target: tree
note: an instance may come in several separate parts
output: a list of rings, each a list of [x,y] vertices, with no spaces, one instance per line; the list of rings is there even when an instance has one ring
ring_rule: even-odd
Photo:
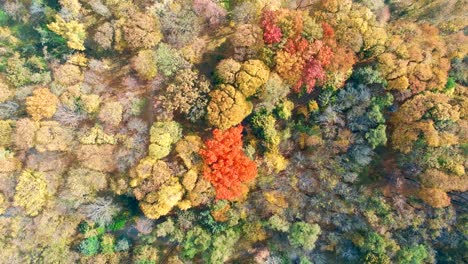
[[[151,192],[146,195],[144,199],[139,202],[140,207],[147,218],[156,219],[168,214],[178,203],[178,202],[182,200],[183,194],[183,188],[176,177],[172,177],[161,187],[159,191],[155,192]]]
[[[233,253],[237,242],[240,238],[240,234],[233,229],[228,229],[227,231],[215,236],[212,240],[212,245],[211,249],[208,253],[209,255],[208,257],[209,263],[225,263]]]
[[[276,120],[272,114],[265,111],[260,111],[253,114],[251,122],[253,130],[258,137],[265,141],[264,145],[268,150],[272,151],[276,151],[280,142],[281,138],[279,132],[275,129]]]
[[[254,179],[257,174],[257,169],[255,163],[248,158],[244,153],[242,149],[242,137],[241,133],[243,129],[242,125],[223,131],[216,129],[213,132],[213,138],[205,142],[205,148],[199,151],[204,160],[204,178],[211,182],[216,191],[216,198],[220,199],[235,200],[240,198],[248,193],[248,188],[246,184]]]
[[[263,44],[261,37],[262,31],[257,25],[253,24],[244,24],[236,26],[235,31],[230,37],[230,42],[234,48],[234,55],[233,57],[241,61],[252,58],[255,58],[260,48]]]
[[[176,75],[173,81],[166,87],[166,91],[160,98],[165,108],[171,111],[177,111],[186,115],[192,120],[195,121],[205,115],[205,109],[208,102],[207,94],[210,90],[210,83],[203,75],[199,75],[199,73],[190,69],[181,69]]]
[[[26,213],[31,216],[35,216],[38,215],[45,205],[49,196],[47,182],[43,173],[31,170],[24,170],[20,175],[18,179],[18,184],[16,185],[14,199],[14,205],[17,206],[23,207]]]
[[[270,53],[276,53],[274,60],[277,73],[290,85],[296,93],[302,92],[303,87],[308,94],[317,86],[326,86],[334,89],[338,89],[342,87],[352,71],[352,67],[356,60],[355,52],[343,44],[337,42],[334,28],[324,18],[322,23],[318,24],[315,19],[298,10],[280,9],[274,11],[270,10],[264,10],[262,16],[261,22],[264,35],[264,40],[267,45],[265,56]],[[270,64],[273,60],[272,55],[264,59]],[[276,45],[279,41],[282,45]]]
[[[82,207],[82,211],[86,216],[90,220],[99,225],[104,225],[108,224],[112,222],[113,218],[118,212],[121,209],[113,203],[113,199],[110,197],[98,197],[95,201]]]
[[[22,165],[21,160],[16,157],[15,158],[15,153],[9,150],[4,147],[0,147],[0,173],[9,173],[21,170]]]
[[[34,145],[35,137],[35,133],[38,128],[38,124],[30,119],[26,118],[25,118],[18,120],[16,123],[16,127],[15,132],[13,135],[13,140],[16,147],[23,150],[26,150],[33,147]]]
[[[119,102],[108,102],[104,103],[99,112],[99,119],[106,124],[112,127],[115,127],[119,125],[122,120],[123,107],[121,103]]]
[[[104,144],[100,145],[79,145],[76,151],[76,156],[78,161],[85,167],[94,170],[104,172],[111,172],[117,169],[117,161],[114,154],[116,147],[110,144]]]
[[[197,15],[205,17],[207,19],[210,26],[213,27],[217,26],[223,22],[227,14],[226,10],[219,6],[215,1],[209,0],[194,0],[193,3],[193,8],[195,12]]]
[[[161,159],[167,156],[170,152],[173,144],[177,142],[182,136],[182,127],[177,122],[173,121],[167,121],[163,122],[155,122],[151,128],[150,133],[150,141],[151,143],[149,147],[149,156],[156,159]]]
[[[135,196],[138,200],[142,200],[149,192],[156,191],[166,182],[172,177],[174,173],[169,167],[167,163],[161,160],[156,160],[150,157],[146,157],[139,162],[130,175],[133,178],[130,182],[130,186],[134,188],[133,192]]]
[[[0,120],[0,147],[9,147],[12,142],[13,127],[14,123],[12,120]]]
[[[99,125],[95,125],[89,132],[89,134],[85,135],[80,138],[80,143],[82,144],[91,145],[95,144],[99,145],[104,144],[109,144],[113,145],[117,143],[117,142],[116,138],[112,135],[106,134],[103,130]]]
[[[213,126],[224,130],[240,123],[252,110],[252,104],[248,102],[243,94],[230,85],[221,84],[209,93],[211,99],[208,105],[208,122]]]
[[[109,49],[113,46],[112,45],[114,34],[114,29],[111,23],[107,22],[106,22],[96,28],[96,33],[95,33],[93,38],[96,43],[100,45],[103,49]]]
[[[376,17],[369,8],[359,3],[347,0],[343,1],[328,0],[318,1],[318,4],[313,15],[319,22],[324,22],[328,23],[335,29],[337,42],[341,45],[349,48],[355,52],[360,52],[366,57],[370,57],[378,55],[384,51],[384,47],[387,37],[387,33],[382,24],[377,21]]]
[[[273,12],[275,11],[267,10],[262,13],[261,22],[262,28],[264,32],[263,35],[264,42],[267,44],[274,44],[280,42],[282,37],[282,33],[280,28],[276,25],[276,14]]]
[[[61,36],[67,40],[67,44],[69,48],[77,50],[85,50],[84,43],[86,36],[85,26],[82,24],[74,20],[67,22],[59,15],[55,15],[55,21],[47,25],[50,30]]]
[[[446,207],[450,205],[451,200],[447,193],[442,190],[434,188],[423,188],[419,193],[419,197],[425,202],[431,206],[435,208],[441,208]]]
[[[422,264],[427,257],[428,259],[428,253],[426,247],[423,245],[418,245],[416,246],[406,247],[399,251],[398,254],[398,259],[399,263],[404,264]]]
[[[243,94],[247,98],[257,93],[258,89],[265,84],[268,79],[269,75],[269,70],[267,66],[263,62],[259,60],[248,60],[242,64],[240,70],[236,76],[236,83],[239,89]]]
[[[0,78],[0,103],[3,103],[9,100],[13,97],[14,93],[13,91],[6,81],[1,75]]]
[[[273,110],[279,103],[286,99],[286,98],[290,92],[290,88],[281,78],[277,73],[271,73],[268,80],[265,84],[265,88],[259,93],[259,98],[263,101],[256,106],[257,109],[264,108],[269,112]]]
[[[19,53],[15,52],[7,61],[6,68],[6,74],[7,72],[6,78],[12,85],[16,87],[20,87],[32,83],[31,78],[32,74],[33,74],[29,68],[25,66],[26,62],[24,58],[21,58]]]
[[[54,82],[60,85],[65,87],[69,87],[75,85],[76,85],[83,81],[84,77],[84,76],[79,66],[69,63],[65,63],[67,64],[62,64],[56,66],[53,70]]]
[[[96,94],[84,94],[80,96],[80,97],[83,109],[85,111],[88,113],[95,113],[98,111],[100,103],[101,103],[101,98]]]
[[[115,239],[113,235],[109,234],[105,234],[101,237],[100,244],[101,252],[104,254],[113,254],[115,250],[114,251],[115,243]]]
[[[386,126],[381,124],[374,129],[371,129],[370,131],[366,133],[365,137],[369,143],[374,149],[379,146],[385,146],[387,142],[386,130]]]
[[[188,231],[182,246],[183,247],[182,251],[183,257],[188,259],[192,259],[198,254],[205,252],[209,247],[211,243],[211,237],[209,233],[205,230],[198,226]]]
[[[81,205],[86,203],[90,203],[96,199],[98,192],[105,191],[108,187],[107,174],[100,172],[80,167],[71,168],[67,171],[66,176],[66,180],[64,184],[60,193],[60,196],[68,203],[71,208],[76,208]]]
[[[304,64],[304,72],[301,80],[298,81],[294,87],[295,92],[300,92],[299,88],[303,86],[307,87],[306,92],[310,93],[317,83],[323,83],[325,79],[325,75],[324,70],[320,62],[320,61],[316,60],[312,58]]]
[[[132,67],[137,73],[140,78],[144,80],[150,80],[156,77],[158,72],[157,70],[156,61],[156,56],[153,50],[140,50],[136,56],[132,59]]]
[[[188,5],[184,5],[180,11],[176,12],[161,12],[160,16],[161,24],[161,28],[165,39],[168,43],[177,47],[182,47],[188,44],[194,40],[198,35],[202,29],[199,17],[197,15]]]
[[[361,241],[358,245],[363,253],[364,253],[363,258],[364,263],[375,264],[379,263],[386,264],[390,264],[391,262],[390,258],[387,251],[390,249],[389,241],[375,232],[369,232],[366,236],[363,241]]]
[[[399,21],[394,23],[389,31],[393,35],[387,40],[386,47],[386,51],[378,57],[379,69],[388,81],[388,89],[400,91],[408,90],[412,94],[416,94],[423,91],[430,90],[443,90],[447,81],[448,71],[450,66],[444,41],[440,37],[436,28],[426,24],[417,24],[409,22],[403,22]]]
[[[216,67],[215,74],[216,77],[221,83],[234,85],[236,78],[237,73],[240,71],[241,67],[241,63],[231,58],[230,58],[222,60],[218,63]]]
[[[57,105],[59,101],[56,95],[53,94],[46,88],[35,89],[32,95],[26,98],[26,110],[33,120],[38,121],[44,118],[48,118],[52,117],[55,113],[57,109]]]
[[[410,152],[414,144],[421,134],[426,141],[427,145],[433,147],[446,146],[457,144],[457,135],[448,131],[439,131],[437,123],[443,122],[457,122],[460,118],[459,106],[450,104],[450,98],[448,95],[439,93],[424,93],[416,96],[404,103],[394,115],[390,121],[395,127],[392,134],[392,144],[394,148],[404,153]]]
[[[126,21],[123,28],[126,43],[128,44],[129,48],[134,49],[139,49],[144,48],[148,49],[153,47],[157,45],[160,41],[162,37],[160,30],[159,20],[153,15],[141,12],[136,12],[131,14]]]
[[[185,61],[177,50],[172,48],[168,45],[164,43],[161,43],[156,50],[156,64],[158,69],[164,76],[169,77],[171,76],[184,66]]]
[[[311,224],[304,222],[295,222],[290,226],[288,238],[291,245],[298,248],[301,247],[306,250],[311,250],[315,247],[315,243],[318,237],[321,232],[320,226],[316,224]]]
[[[156,264],[159,259],[159,253],[156,247],[149,245],[140,245],[133,249],[133,263],[140,264]]]
[[[73,141],[73,134],[71,130],[65,128],[55,121],[43,121],[39,123],[39,127],[36,131],[34,144],[36,149],[40,152],[53,151],[68,151]]]
[[[92,236],[82,241],[81,242],[78,247],[79,250],[83,255],[88,256],[97,255],[100,249],[100,245],[98,236]]]

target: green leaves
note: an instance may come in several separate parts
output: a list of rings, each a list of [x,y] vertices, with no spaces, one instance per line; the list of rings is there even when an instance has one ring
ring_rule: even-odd
[[[186,238],[182,246],[182,253],[183,257],[188,259],[192,259],[198,254],[203,252],[208,249],[211,243],[211,237],[209,233],[205,230],[197,226],[187,232]]]
[[[416,245],[418,246],[406,247],[398,252],[398,257],[397,257],[400,264],[419,264],[424,263],[424,260],[428,257],[428,253],[426,247],[423,245]]]
[[[376,127],[377,128],[372,129],[368,132],[365,135],[365,137],[368,142],[372,147],[374,149],[379,146],[385,146],[387,142],[386,129],[386,125],[381,124]]]
[[[79,250],[83,255],[90,256],[94,255],[98,253],[100,248],[100,244],[98,236],[94,236],[90,237],[80,243],[78,248]]]
[[[291,226],[288,237],[290,244],[294,247],[298,248],[302,248],[305,250],[311,250],[315,247],[315,243],[319,236],[321,232],[320,226],[316,224],[311,224],[304,222],[296,222]]]

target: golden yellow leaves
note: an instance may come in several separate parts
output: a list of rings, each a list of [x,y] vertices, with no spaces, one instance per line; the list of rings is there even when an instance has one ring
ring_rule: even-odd
[[[57,96],[53,94],[46,88],[35,89],[32,96],[31,96],[26,99],[26,110],[31,116],[33,120],[38,121],[44,118],[51,118],[55,113],[57,109],[58,100]]]
[[[86,33],[84,25],[78,22],[73,20],[67,23],[61,16],[57,15],[55,17],[56,21],[51,23],[47,25],[50,30],[61,36],[67,40],[67,44],[69,48],[77,50],[85,50],[84,43],[86,37]]]
[[[223,130],[227,129],[241,122],[252,110],[252,104],[246,100],[245,96],[239,91],[235,89],[232,85],[226,84],[220,84],[217,89],[213,90],[210,94],[211,100],[208,106],[208,120],[210,124]]]

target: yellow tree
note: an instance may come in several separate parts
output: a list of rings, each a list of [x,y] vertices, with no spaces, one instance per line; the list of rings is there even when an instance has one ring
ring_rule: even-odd
[[[434,122],[443,121],[448,121],[457,122],[460,118],[459,106],[450,104],[450,98],[447,94],[433,93],[427,93],[418,95],[403,104],[395,115],[392,117],[391,122],[394,127],[391,138],[393,148],[405,153],[410,152],[415,142],[421,135],[425,139],[428,146],[435,147],[452,145],[457,143],[457,135],[453,133],[442,131],[438,131]]]
[[[427,24],[418,24],[406,21],[396,21],[389,28],[390,37],[387,39],[385,53],[381,54],[378,58],[379,69],[388,81],[388,89],[402,91],[408,90],[413,94],[428,90],[443,90],[447,81],[449,67],[451,66],[447,57],[446,45],[436,28]]]
[[[257,93],[258,89],[265,84],[268,79],[269,75],[269,69],[262,61],[258,60],[250,60],[243,63],[236,77],[236,83],[239,89],[243,94],[246,98],[251,96]]]
[[[15,190],[14,201],[14,205],[24,208],[26,213],[31,216],[35,216],[38,215],[45,205],[48,197],[47,183],[44,175],[40,172],[29,170],[24,170],[21,174],[18,179],[18,183]]]
[[[46,118],[51,118],[55,113],[57,109],[58,100],[57,96],[53,94],[46,88],[35,89],[32,95],[26,98],[26,110],[33,120],[37,121]]]
[[[126,21],[123,27],[124,37],[126,42],[131,49],[151,48],[158,44],[162,38],[160,30],[159,20],[154,16],[148,13],[138,12],[134,12]]]
[[[252,110],[252,104],[246,100],[245,96],[231,85],[227,84],[222,84],[210,93],[211,100],[208,106],[208,121],[213,126],[224,130],[240,123]]]
[[[86,32],[84,24],[82,24],[74,20],[67,22],[60,16],[56,14],[55,21],[47,25],[50,30],[61,36],[67,40],[67,46],[72,49],[79,50],[85,50],[84,43],[86,39]]]

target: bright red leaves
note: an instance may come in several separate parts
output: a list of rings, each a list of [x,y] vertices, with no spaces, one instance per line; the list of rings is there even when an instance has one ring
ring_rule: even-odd
[[[282,33],[280,28],[275,24],[276,22],[276,16],[274,12],[268,10],[262,13],[261,24],[264,31],[263,37],[266,44],[272,44],[280,42],[282,37]]]
[[[216,198],[220,199],[235,200],[241,197],[248,192],[247,183],[255,178],[257,174],[257,169],[256,164],[245,155],[242,148],[242,134],[243,127],[240,125],[224,131],[217,129],[213,130],[213,139],[205,141],[205,148],[199,151],[204,160],[204,178],[212,183],[216,191]]]

